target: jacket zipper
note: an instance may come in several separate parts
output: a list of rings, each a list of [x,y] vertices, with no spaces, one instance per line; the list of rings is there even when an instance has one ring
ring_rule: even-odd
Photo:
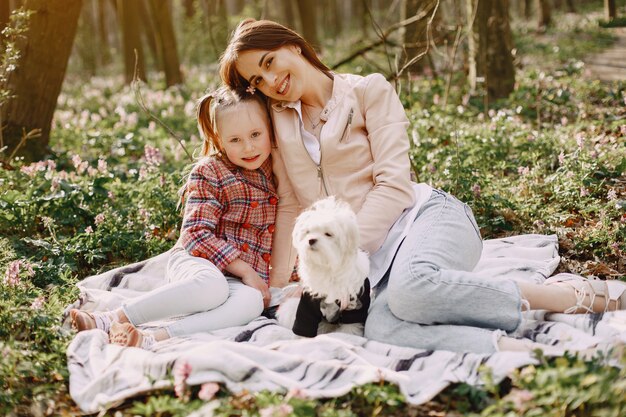
[[[346,135],[346,133],[351,125],[354,111],[352,107],[350,110],[350,112],[348,118],[348,120],[346,126],[345,126],[339,141],[341,143]],[[347,139],[346,142],[348,141]]]
[[[306,148],[303,137],[302,132],[300,132],[301,142],[307,154],[313,163],[317,166],[318,178],[321,184],[320,184],[323,189],[325,196],[329,196],[328,190],[326,185],[322,167],[322,158],[321,135],[321,129],[320,131],[320,140],[319,138],[320,146],[320,160],[319,164],[315,162]],[[301,128],[298,126],[298,130]]]

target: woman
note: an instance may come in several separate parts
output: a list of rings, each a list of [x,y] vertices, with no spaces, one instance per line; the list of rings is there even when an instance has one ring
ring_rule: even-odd
[[[548,280],[545,285],[508,281],[489,281],[471,271],[479,260],[482,248],[480,233],[470,208],[445,192],[410,182],[409,142],[406,131],[408,123],[404,110],[393,88],[380,74],[362,76],[334,73],[319,60],[310,44],[295,32],[274,22],[249,19],[239,23],[221,60],[220,75],[227,85],[262,93],[270,99],[277,146],[273,152],[280,197],[276,225],[270,282],[274,286],[284,286],[288,282],[294,261],[290,238],[294,220],[300,209],[327,195],[334,195],[348,202],[357,214],[363,247],[371,256],[371,281],[376,293],[364,331],[368,338],[416,348],[483,352],[533,349],[541,345],[504,336],[520,327],[522,309],[542,309],[559,312],[594,312],[626,308],[626,284],[616,281],[592,281],[572,276],[560,281]]]

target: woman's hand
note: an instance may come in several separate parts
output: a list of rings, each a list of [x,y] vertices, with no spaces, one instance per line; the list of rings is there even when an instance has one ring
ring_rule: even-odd
[[[260,291],[263,297],[264,309],[268,307],[271,297],[268,285],[266,283],[256,272],[257,271],[252,270],[252,272],[248,273],[241,277],[243,283],[246,285],[256,289]]]

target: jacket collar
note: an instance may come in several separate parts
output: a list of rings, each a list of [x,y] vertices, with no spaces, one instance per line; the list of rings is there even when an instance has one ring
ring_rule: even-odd
[[[333,87],[331,97],[322,111],[320,115],[320,119],[326,122],[331,114],[342,100],[351,86],[345,76],[341,74],[333,73]],[[271,105],[272,109],[277,112],[281,112],[287,108],[295,108],[299,100],[294,102],[282,101],[271,99]]]

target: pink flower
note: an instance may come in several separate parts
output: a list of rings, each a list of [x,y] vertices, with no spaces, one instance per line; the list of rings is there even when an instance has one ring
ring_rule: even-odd
[[[89,226],[85,228],[85,234],[89,235],[93,233],[93,228],[90,226]]]
[[[18,286],[21,282],[21,276],[22,269],[26,269],[26,276],[31,277],[35,274],[31,264],[29,262],[20,260],[16,260],[11,262],[10,262],[5,273],[5,277],[3,283],[10,286]]]
[[[580,132],[576,134],[576,141],[579,148],[582,149],[584,145],[584,136],[585,136],[583,132]]]
[[[286,417],[293,413],[293,407],[288,404],[283,404],[276,406],[270,406],[259,410],[260,417]]]
[[[584,197],[589,195],[589,192],[585,187],[581,187],[580,190],[580,197]]]
[[[107,173],[108,169],[108,165],[106,160],[102,159],[99,159],[98,162],[98,171],[101,173]]]
[[[610,189],[607,194],[608,201],[609,200],[616,200],[618,198],[615,189]]]
[[[197,397],[205,401],[208,401],[214,398],[220,388],[218,384],[214,382],[210,382],[208,383],[202,384],[200,390]]]
[[[144,157],[148,165],[159,166],[164,159],[160,152],[158,148],[153,147],[149,145],[145,145],[144,150]]]
[[[476,198],[479,198],[481,195],[481,188],[479,184],[474,184],[471,189],[471,190]]]
[[[256,88],[254,86],[250,85],[246,88],[246,92],[247,92],[252,95],[255,94]]]
[[[82,174],[87,168],[88,167],[88,163],[86,161],[82,161],[81,157],[76,154],[72,156],[72,162],[78,174]]]
[[[520,167],[522,166],[518,167],[518,174],[522,175],[526,175],[529,174],[530,170],[528,166]]]
[[[105,215],[103,213],[99,213],[98,216],[97,214],[94,221],[96,225],[99,225],[103,223],[105,219]]]
[[[148,169],[144,166],[142,166],[139,171],[138,179],[141,180],[147,178],[148,173]]]
[[[563,151],[562,150],[558,157],[559,164],[562,165],[564,164],[565,160],[565,155]]]
[[[289,401],[292,398],[302,399],[306,399],[309,397],[299,388],[291,388],[285,397],[285,401]]]
[[[113,192],[112,191],[108,191],[107,196],[110,200],[114,201],[115,200],[115,196]]]
[[[34,310],[38,310],[42,309],[45,301],[45,297],[41,296],[39,296],[32,302],[30,307]]]
[[[187,384],[186,382],[192,371],[191,365],[186,361],[177,361],[173,369],[174,381],[174,387],[176,396],[180,398],[186,398]]]

